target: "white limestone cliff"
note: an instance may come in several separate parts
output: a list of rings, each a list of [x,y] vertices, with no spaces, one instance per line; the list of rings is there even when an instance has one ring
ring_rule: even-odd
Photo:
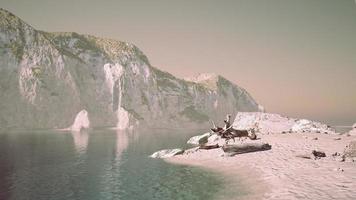
[[[188,81],[177,78],[172,75],[151,66],[146,56],[135,46],[129,43],[74,33],[50,33],[37,30],[6,10],[0,8],[0,46],[5,48],[0,48],[0,127],[62,128],[70,126],[78,111],[84,108],[90,116],[91,127],[102,126],[112,126],[118,129],[131,129],[139,125],[145,125],[153,127],[170,127],[179,128],[196,127],[208,123],[209,118],[215,120],[224,118],[227,113],[235,113],[239,111],[260,111],[261,107],[254,100],[247,91],[218,75],[204,75]]]

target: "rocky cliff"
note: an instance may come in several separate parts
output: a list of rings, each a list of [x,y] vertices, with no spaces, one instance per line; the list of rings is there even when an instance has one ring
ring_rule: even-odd
[[[239,111],[258,111],[262,109],[247,92],[221,76],[204,74],[186,81],[151,66],[146,56],[134,44],[73,33],[50,33],[37,30],[6,10],[0,8],[0,127],[5,128],[11,127],[18,128],[63,128],[71,126],[76,116],[80,111],[85,110],[92,126],[114,126],[120,129],[125,129],[141,124],[153,127],[179,127],[194,126],[207,122],[209,118],[214,120],[223,118],[228,113],[235,113]]]

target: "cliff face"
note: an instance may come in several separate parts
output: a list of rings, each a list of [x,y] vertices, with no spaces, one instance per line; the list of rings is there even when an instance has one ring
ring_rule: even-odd
[[[12,14],[0,8],[0,127],[47,128],[62,128],[71,126],[78,112],[85,109],[90,119],[91,126],[113,126],[124,129],[143,124],[153,127],[167,127],[194,126],[201,123],[207,122],[209,118],[214,120],[223,118],[228,113],[235,113],[239,111],[259,111],[259,106],[246,91],[220,76],[214,75],[201,75],[188,81],[179,79],[168,73],[159,70],[151,66],[146,56],[134,45],[124,42],[73,33],[49,33],[36,30]]]

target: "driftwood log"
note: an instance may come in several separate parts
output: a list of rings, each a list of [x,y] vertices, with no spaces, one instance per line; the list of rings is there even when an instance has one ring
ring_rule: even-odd
[[[199,149],[205,149],[206,150],[218,148],[221,147],[217,144],[210,145],[204,144],[202,145],[201,146],[200,144]]]
[[[267,143],[247,143],[243,144],[229,145],[224,145],[222,148],[224,152],[229,154],[231,156],[238,154],[240,154],[252,152],[269,150],[271,149],[271,145]]]

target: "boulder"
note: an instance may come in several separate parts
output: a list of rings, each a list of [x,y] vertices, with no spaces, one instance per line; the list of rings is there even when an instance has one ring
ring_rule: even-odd
[[[184,151],[184,153],[185,155],[197,152],[200,148],[199,146],[197,147],[191,148]]]
[[[172,157],[176,155],[183,154],[184,152],[185,151],[179,148],[175,149],[166,149],[158,151],[154,153],[149,157],[154,158],[167,158]]]
[[[312,153],[315,157],[316,158],[326,157],[326,156],[325,152],[314,150],[313,149]]]
[[[356,129],[354,129],[352,130],[345,135],[349,136],[356,136]]]
[[[351,141],[346,147],[344,150],[343,156],[347,158],[347,157],[352,158],[356,158],[356,141]]]
[[[213,143],[218,141],[222,138],[216,134],[212,134],[208,139],[208,143],[210,143],[208,144]]]
[[[261,134],[278,133],[294,133],[292,132],[300,133],[304,132],[325,133],[334,133],[335,131],[325,124],[318,122],[305,119],[298,119],[287,117],[277,114],[270,113],[252,112],[238,112],[235,119],[233,123],[233,128],[239,130],[248,130],[253,129]]]
[[[210,133],[206,133],[201,135],[191,137],[187,142],[188,144],[199,145],[203,144],[208,143],[208,138],[210,137]]]
[[[345,170],[339,167],[338,168],[334,168],[334,172],[335,171],[345,172],[343,171]]]
[[[81,110],[76,116],[76,117],[71,127],[70,126],[70,130],[78,132],[82,130],[83,129],[88,129],[90,125],[90,121],[88,116],[88,112],[85,110]]]
[[[352,130],[351,130],[347,133],[352,136],[356,135],[356,123],[352,125]]]
[[[323,124],[319,122],[315,122],[310,120],[304,119],[296,119],[294,124],[291,129],[292,129],[293,132],[307,132],[324,133],[328,133],[333,131],[325,124]]]
[[[345,157],[338,152],[336,152],[332,154],[332,156],[336,161],[340,162],[344,162],[345,161]]]

